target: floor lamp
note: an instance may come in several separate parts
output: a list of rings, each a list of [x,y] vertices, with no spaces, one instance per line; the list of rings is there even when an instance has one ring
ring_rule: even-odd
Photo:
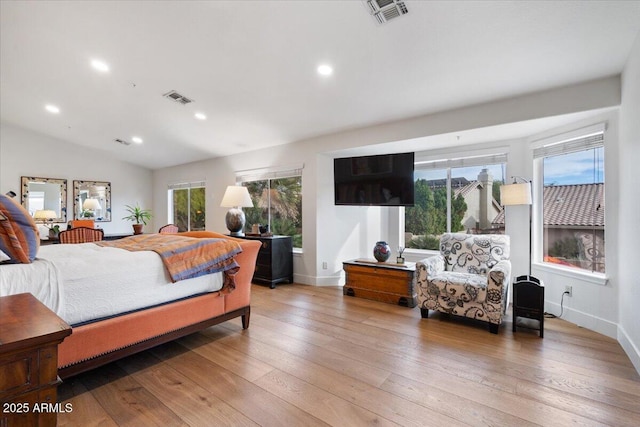
[[[532,263],[531,259],[532,255],[532,191],[531,182],[519,177],[513,177],[514,182],[511,184],[505,184],[500,187],[501,204],[504,206],[523,205],[529,205],[529,276],[531,276],[531,267]],[[521,183],[517,183],[517,179],[524,181]]]

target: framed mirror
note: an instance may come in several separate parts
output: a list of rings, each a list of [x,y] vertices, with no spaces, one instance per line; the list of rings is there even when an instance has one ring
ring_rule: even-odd
[[[73,215],[74,219],[92,219],[97,222],[111,222],[111,186],[110,182],[73,180],[73,187],[74,211]]]
[[[55,218],[50,218],[49,222],[61,222],[63,223],[67,221],[67,179],[61,179],[23,176],[21,179],[21,203],[33,217],[36,211],[53,211],[58,216]]]

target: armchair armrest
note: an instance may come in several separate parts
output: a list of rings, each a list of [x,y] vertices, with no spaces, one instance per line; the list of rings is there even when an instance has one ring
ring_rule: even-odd
[[[508,302],[508,292],[511,275],[511,263],[507,260],[500,260],[489,272],[487,278],[488,278],[487,289],[487,301],[499,306],[501,312],[505,312]]]
[[[420,279],[425,279],[430,276],[432,277],[441,272],[445,271],[445,262],[444,258],[440,253],[431,257],[427,258],[421,260],[416,263],[416,271]]]
[[[488,276],[489,278],[488,283],[489,287],[494,286],[498,288],[508,287],[510,281],[511,275],[511,262],[507,260],[501,260],[490,269]]]

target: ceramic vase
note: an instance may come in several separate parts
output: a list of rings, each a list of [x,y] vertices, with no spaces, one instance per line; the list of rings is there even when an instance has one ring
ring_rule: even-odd
[[[391,254],[390,246],[384,241],[380,241],[376,243],[376,244],[373,250],[373,254],[375,259],[380,262],[384,262],[388,260]]]

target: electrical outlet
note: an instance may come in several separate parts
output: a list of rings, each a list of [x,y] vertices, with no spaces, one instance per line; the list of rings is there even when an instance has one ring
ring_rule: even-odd
[[[328,267],[328,266],[327,262],[323,262],[322,265],[322,269],[326,270]]]
[[[569,297],[572,297],[572,286],[567,286],[569,285],[565,286],[565,290],[564,292],[566,295],[567,293]]]

